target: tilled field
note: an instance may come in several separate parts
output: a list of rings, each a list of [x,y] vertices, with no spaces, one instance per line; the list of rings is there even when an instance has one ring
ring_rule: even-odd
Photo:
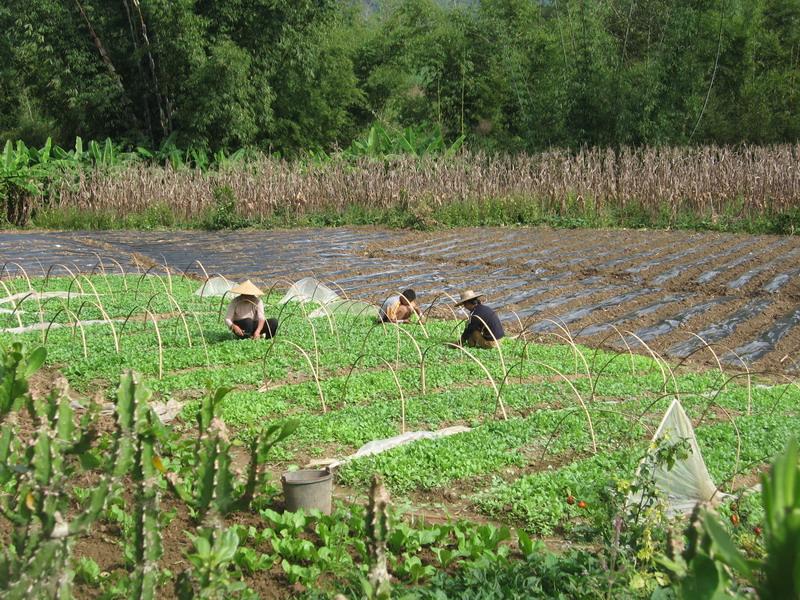
[[[420,233],[361,228],[280,231],[208,232],[32,232],[0,234],[0,255],[3,279],[24,269],[32,275],[95,270],[102,264],[107,271],[161,269],[167,264],[173,272],[197,275],[220,273],[232,279],[250,278],[266,287],[313,275],[352,297],[378,302],[389,293],[412,286],[425,306],[444,316],[450,314],[448,296],[466,287],[483,292],[512,330],[523,328],[544,338],[568,332],[582,343],[646,351],[644,345],[661,354],[680,359],[715,361],[776,373],[796,373],[800,338],[800,238],[661,231],[564,230],[483,228]]]

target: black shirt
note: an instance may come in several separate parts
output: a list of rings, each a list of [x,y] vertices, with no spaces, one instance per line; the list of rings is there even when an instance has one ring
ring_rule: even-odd
[[[504,330],[498,317],[494,311],[489,307],[483,304],[478,304],[471,313],[470,319],[461,337],[462,343],[466,341],[474,331],[480,331],[482,336],[488,340],[498,340],[504,337]]]

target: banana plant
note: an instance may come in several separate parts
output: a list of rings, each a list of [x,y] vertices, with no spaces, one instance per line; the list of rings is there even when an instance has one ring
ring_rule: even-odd
[[[172,132],[162,143],[158,150],[153,153],[154,159],[158,162],[164,165],[169,164],[173,169],[177,170],[185,166],[185,160],[183,152],[175,145],[176,132]]]
[[[343,154],[348,157],[353,158],[363,157],[380,158],[395,155],[410,155],[418,158],[441,155],[447,157],[452,157],[460,150],[466,138],[462,135],[448,146],[439,128],[429,129],[423,126],[419,127],[407,127],[401,131],[395,132],[388,130],[380,124],[374,124],[370,129],[365,139],[353,141],[351,145]]]
[[[213,162],[209,162],[209,168],[213,166],[220,170],[245,162],[248,157],[248,150],[241,148],[227,155],[224,150],[220,150],[214,153],[213,158]]]
[[[106,138],[102,144],[93,140],[89,142],[89,148],[88,152],[94,164],[101,167],[112,167],[118,165],[120,161],[119,153],[110,138]]]
[[[52,153],[54,158],[60,161],[60,164],[67,170],[76,170],[85,167],[90,167],[92,164],[91,158],[88,152],[84,151],[82,137],[76,136],[74,148],[68,150],[56,145],[52,147]]]
[[[201,148],[190,148],[187,152],[187,162],[191,164],[196,169],[202,171],[206,171],[210,165],[210,161],[207,152]]]
[[[15,225],[24,225],[29,218],[34,198],[42,194],[46,182],[50,174],[44,164],[36,160],[22,141],[18,141],[16,147],[9,139],[5,144],[0,163],[0,201],[3,205],[4,218],[9,223]],[[49,149],[45,155],[49,159]]]

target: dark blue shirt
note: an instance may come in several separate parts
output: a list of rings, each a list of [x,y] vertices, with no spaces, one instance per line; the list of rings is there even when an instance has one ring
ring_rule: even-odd
[[[471,336],[474,331],[480,331],[482,336],[488,340],[498,340],[504,337],[504,330],[498,317],[494,311],[489,307],[483,304],[478,304],[471,313],[469,321],[461,337],[462,344]]]

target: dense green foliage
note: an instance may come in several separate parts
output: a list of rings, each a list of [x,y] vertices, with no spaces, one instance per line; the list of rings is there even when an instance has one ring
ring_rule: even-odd
[[[75,137],[118,140],[131,147],[159,148],[168,139],[181,147],[208,150],[251,148],[290,154],[303,150],[345,148],[377,120],[395,128],[425,123],[429,131],[441,131],[449,145],[464,134],[470,147],[504,151],[535,150],[551,146],[708,143],[767,143],[796,140],[800,134],[799,60],[800,6],[795,0],[587,1],[488,0],[447,4],[429,0],[392,0],[369,5],[341,0],[276,0],[203,2],[155,0],[123,1],[121,6],[95,0],[7,0],[0,10],[0,136],[41,146],[49,134],[61,146],[71,146]]]

